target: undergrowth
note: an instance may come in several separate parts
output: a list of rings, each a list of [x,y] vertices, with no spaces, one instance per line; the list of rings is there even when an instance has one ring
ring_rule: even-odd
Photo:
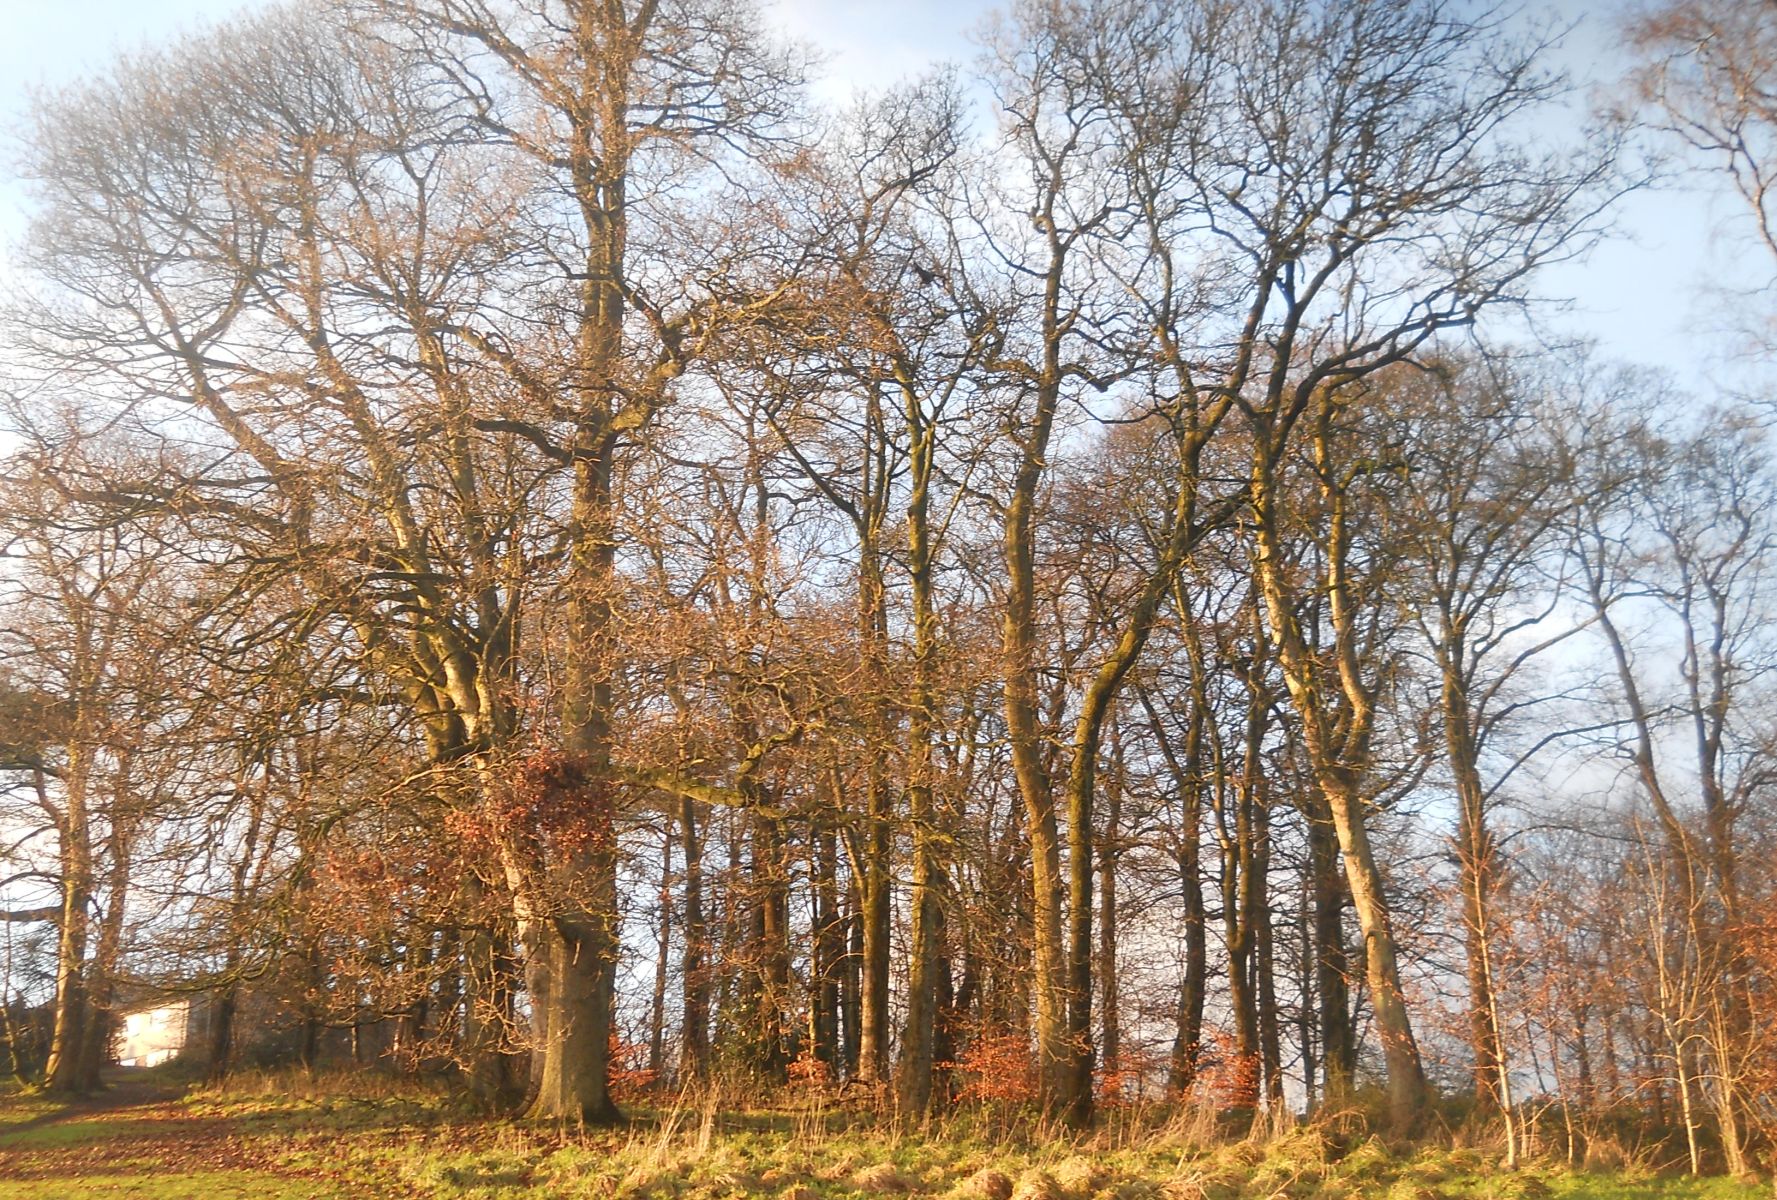
[[[1515,1171],[1502,1170],[1496,1149],[1444,1131],[1431,1141],[1399,1142],[1369,1133],[1370,1116],[1360,1110],[1314,1125],[1282,1119],[1242,1127],[1209,1110],[1118,1110],[1087,1134],[1070,1134],[1005,1111],[964,1110],[914,1130],[867,1109],[806,1102],[792,1109],[737,1111],[724,1106],[731,1096],[683,1097],[656,1110],[635,1110],[628,1125],[607,1131],[560,1125],[466,1119],[438,1096],[390,1094],[363,1128],[387,1127],[392,1112],[409,1123],[408,1137],[362,1143],[350,1151],[362,1171],[399,1178],[423,1194],[461,1200],[632,1197],[660,1200],[866,1200],[871,1197],[937,1197],[943,1200],[1428,1200],[1646,1200],[1656,1196],[1708,1200],[1763,1200],[1770,1189],[1747,1182],[1684,1179],[1643,1160],[1593,1172],[1544,1158]],[[282,1096],[269,1080],[248,1090],[251,1100],[232,1090],[212,1103],[333,1103],[332,1114],[351,1113],[326,1086]]]
[[[737,1111],[730,1095],[686,1096],[653,1110],[635,1109],[628,1124],[611,1130],[478,1117],[445,1089],[363,1072],[329,1076],[249,1075],[161,1102],[157,1118],[171,1139],[198,1135],[239,1151],[234,1193],[219,1187],[188,1190],[218,1164],[213,1150],[181,1176],[176,1154],[122,1188],[136,1159],[126,1122],[70,1118],[11,1139],[19,1152],[65,1155],[89,1138],[84,1161],[113,1160],[104,1178],[67,1174],[18,1195],[68,1200],[101,1195],[240,1195],[280,1200],[332,1196],[418,1197],[439,1200],[741,1200],[857,1200],[930,1197],[942,1200],[1705,1200],[1764,1200],[1770,1185],[1715,1179],[1693,1180],[1662,1172],[1660,1162],[1623,1151],[1605,1170],[1544,1155],[1515,1172],[1501,1169],[1497,1147],[1465,1130],[1442,1128],[1431,1140],[1393,1141],[1373,1134],[1361,1109],[1313,1125],[1278,1119],[1244,1127],[1210,1110],[1116,1110],[1088,1134],[1066,1134],[1005,1111],[967,1109],[915,1130],[864,1107],[809,1100],[787,1109]],[[9,1120],[16,1097],[0,1097],[0,1131]],[[0,1178],[9,1139],[0,1133]]]

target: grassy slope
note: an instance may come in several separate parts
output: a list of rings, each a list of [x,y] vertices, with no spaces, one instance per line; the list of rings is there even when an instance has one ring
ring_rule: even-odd
[[[333,1197],[549,1200],[620,1196],[715,1200],[757,1195],[789,1200],[928,1195],[961,1200],[1403,1200],[1764,1200],[1764,1185],[1627,1175],[1589,1175],[1542,1167],[1515,1174],[1495,1171],[1481,1152],[1449,1148],[1396,1153],[1373,1139],[1341,1152],[1314,1131],[1293,1130],[1266,1143],[1208,1145],[1185,1129],[1107,1130],[1080,1142],[1047,1141],[959,1122],[930,1137],[898,1136],[867,1115],[814,1113],[718,1117],[713,1109],[669,1111],[620,1131],[587,1133],[467,1118],[436,1095],[391,1094],[370,1076],[313,1085],[264,1080],[251,1089],[183,1094],[161,1081],[136,1076],[97,1102],[66,1107],[17,1093],[0,1096],[0,1195],[9,1200],[87,1200],[92,1197],[152,1199],[322,1200]]]

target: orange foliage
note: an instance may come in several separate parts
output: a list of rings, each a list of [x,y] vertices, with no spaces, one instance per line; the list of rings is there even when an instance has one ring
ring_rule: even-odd
[[[829,1065],[815,1056],[812,1051],[805,1049],[800,1056],[788,1065],[788,1075],[791,1085],[818,1090],[826,1087],[831,1081],[831,1071]]]
[[[945,1064],[954,1068],[962,1083],[957,1095],[960,1101],[980,1101],[1009,1105],[1030,1103],[1037,1097],[1036,1076],[1029,1039],[1023,1032],[973,1038],[953,1064]]]
[[[1198,1095],[1223,1108],[1250,1109],[1258,1105],[1263,1067],[1258,1054],[1237,1052],[1234,1036],[1224,1031],[1217,1031],[1213,1036],[1213,1046],[1199,1059],[1199,1072],[1195,1086]]]
[[[608,1086],[613,1099],[620,1104],[631,1102],[650,1091],[657,1081],[657,1073],[647,1067],[649,1048],[646,1044],[623,1042],[614,1028],[610,1034],[608,1054]]]

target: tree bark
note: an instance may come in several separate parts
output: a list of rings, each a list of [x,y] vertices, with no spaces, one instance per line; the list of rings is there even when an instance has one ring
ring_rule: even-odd
[[[904,382],[904,420],[911,445],[910,462],[911,489],[907,509],[909,572],[911,577],[914,660],[908,706],[909,771],[908,808],[912,842],[912,908],[909,953],[907,1013],[903,1031],[898,1087],[902,1113],[923,1118],[932,1106],[939,1009],[939,978],[942,949],[942,898],[946,882],[937,849],[934,746],[937,695],[936,660],[940,625],[933,592],[933,539],[929,510],[933,478],[936,429],[925,422],[917,390]]]
[[[1398,953],[1382,877],[1368,833],[1363,782],[1369,764],[1374,701],[1365,682],[1355,634],[1356,615],[1348,578],[1345,498],[1336,480],[1327,430],[1331,400],[1323,398],[1315,442],[1317,471],[1327,509],[1324,586],[1335,639],[1335,683],[1323,683],[1323,669],[1309,647],[1301,627],[1296,593],[1289,579],[1280,530],[1281,483],[1277,477],[1276,449],[1257,446],[1251,486],[1256,542],[1255,573],[1265,606],[1268,631],[1299,721],[1303,744],[1318,786],[1327,803],[1345,869],[1346,880],[1364,939],[1366,973],[1388,1073],[1387,1088],[1391,1118],[1402,1128],[1412,1127],[1424,1116],[1428,1090],[1401,983]]]
[[[681,968],[682,1014],[679,1072],[682,1081],[705,1078],[708,1074],[710,1046],[710,983],[706,961],[708,936],[704,905],[704,878],[702,829],[694,801],[687,797],[680,800],[679,816],[684,862],[684,943]]]
[[[673,828],[669,817],[663,824],[660,889],[658,893],[657,952],[650,1011],[648,1070],[650,1079],[657,1083],[663,1079],[664,1067],[666,1006],[672,935],[672,862]]]
[[[61,818],[61,908],[58,924],[53,1028],[45,1078],[49,1091],[70,1094],[85,1090],[80,1064],[90,1017],[87,987],[87,952],[93,877],[93,856],[87,800],[86,750],[82,746],[70,745],[62,782],[64,797]]]
[[[812,953],[812,1033],[815,1059],[823,1065],[833,1080],[846,1073],[842,1047],[841,980],[846,958],[845,925],[839,906],[837,837],[831,825],[819,824],[811,832],[811,869],[815,908]]]

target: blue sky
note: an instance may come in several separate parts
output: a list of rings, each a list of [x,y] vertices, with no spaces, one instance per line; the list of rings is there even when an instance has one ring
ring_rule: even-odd
[[[1609,355],[1663,367],[1690,378],[1725,372],[1720,365],[1731,339],[1716,331],[1721,304],[1709,299],[1708,288],[1729,284],[1745,287],[1768,284],[1777,265],[1748,244],[1737,202],[1717,180],[1680,178],[1651,193],[1634,196],[1620,210],[1621,237],[1598,249],[1586,263],[1553,269],[1542,281],[1547,295],[1573,301],[1573,310],[1553,320],[1560,333],[1595,338]],[[12,0],[0,21],[0,118],[10,134],[20,126],[33,86],[58,86],[97,68],[114,56],[263,4],[262,0]],[[994,7],[992,0],[779,0],[767,10],[787,34],[822,50],[826,63],[817,93],[831,99],[892,82],[940,59],[965,57],[971,52],[968,35]],[[1624,0],[1532,0],[1527,10],[1577,25],[1561,57],[1580,80],[1606,84],[1620,69],[1612,23],[1628,7]],[[28,199],[9,172],[0,177],[0,243],[13,243],[21,234]]]

